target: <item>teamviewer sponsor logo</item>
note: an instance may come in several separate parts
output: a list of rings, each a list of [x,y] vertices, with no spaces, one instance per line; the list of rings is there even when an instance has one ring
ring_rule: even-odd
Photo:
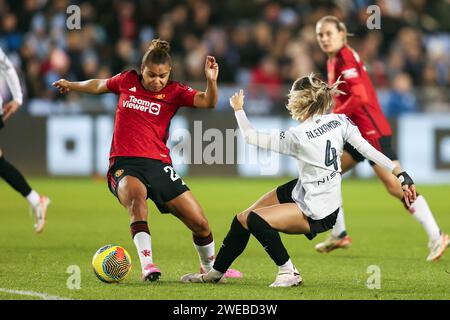
[[[161,105],[157,103],[153,103],[153,101],[150,105],[150,107],[149,112],[153,114],[158,115],[160,112]]]
[[[155,115],[159,115],[161,107],[161,105],[160,104],[141,99],[139,99],[134,96],[130,95],[128,99],[123,102],[123,107],[126,108],[137,110],[144,112],[148,112]]]

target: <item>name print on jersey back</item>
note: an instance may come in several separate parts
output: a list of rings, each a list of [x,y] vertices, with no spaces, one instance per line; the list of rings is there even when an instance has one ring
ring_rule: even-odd
[[[322,135],[327,132],[331,130],[341,126],[341,124],[339,121],[335,120],[334,120],[320,126],[315,129],[310,131],[306,131],[306,132],[308,139],[312,139]]]
[[[141,111],[144,112],[148,112],[155,115],[159,115],[161,108],[161,104],[153,102],[151,102],[147,100],[139,99],[134,96],[130,95],[127,99],[123,101],[123,107]]]

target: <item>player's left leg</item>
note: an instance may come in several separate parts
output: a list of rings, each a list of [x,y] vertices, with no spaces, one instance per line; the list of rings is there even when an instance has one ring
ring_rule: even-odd
[[[276,280],[271,286],[273,287],[286,286],[295,286],[303,283],[299,273],[293,264],[280,238],[279,232],[283,232],[289,234],[306,234],[310,233],[310,228],[308,220],[299,209],[295,203],[286,203],[258,209],[247,214],[247,221],[248,231],[255,236],[275,263],[279,268]],[[219,252],[213,269],[207,275],[191,274],[187,275],[182,278],[182,282],[218,282],[223,276],[224,272],[233,262],[243,250],[237,255],[234,251],[232,238],[237,237],[246,231],[243,225],[235,218],[222,247]]]
[[[427,261],[431,261],[439,259],[449,245],[450,241],[448,235],[441,233],[441,232],[429,207],[423,195],[418,195],[416,200],[409,208],[405,207],[409,212],[423,227],[428,236],[430,253],[427,258]],[[393,175],[377,165],[373,165],[373,169],[386,188],[389,193],[400,200],[404,203],[403,197],[403,193],[400,182]],[[398,160],[393,163],[399,164]]]
[[[212,266],[214,258],[214,241],[207,219],[201,206],[193,195],[191,191],[186,191],[174,199],[166,203],[167,206],[171,213],[183,222],[192,232],[194,244],[199,256],[202,268],[209,270]]]
[[[178,196],[172,200],[168,201],[166,205],[170,212],[179,219],[192,231],[194,246],[199,256],[202,273],[209,272],[213,265],[215,257],[215,245],[212,233],[207,219],[202,208],[194,196],[192,192],[188,190]],[[226,277],[241,277],[242,275],[238,271],[230,269],[227,273]]]
[[[161,276],[161,272],[158,267],[154,264],[153,257],[152,240],[148,224],[147,189],[146,185],[133,170],[130,164],[126,165],[122,164],[124,169],[117,169],[113,167],[108,174],[108,182],[113,193],[119,200],[120,204],[128,211],[130,218],[130,229],[132,238],[136,248],[141,265],[142,277],[140,278],[144,281],[155,281],[159,280]]]
[[[43,231],[45,225],[47,208],[50,203],[50,199],[48,197],[39,195],[36,191],[32,189],[20,171],[4,158],[1,148],[0,150],[0,176],[15,190],[25,197],[31,206],[35,220],[35,230],[37,234]]]
[[[275,281],[269,286],[274,287],[287,287],[301,285],[303,280],[297,269],[293,264],[280,238],[279,232],[290,234],[308,234],[312,231],[308,220],[295,203],[285,203],[279,205],[258,209],[248,215],[247,223],[249,231],[255,236],[278,267],[278,272]]]

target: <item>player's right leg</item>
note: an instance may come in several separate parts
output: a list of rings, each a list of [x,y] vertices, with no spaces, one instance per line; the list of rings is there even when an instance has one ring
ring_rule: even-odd
[[[434,261],[440,258],[449,245],[449,236],[441,232],[431,210],[430,209],[424,196],[418,193],[417,199],[408,207],[404,201],[403,192],[400,182],[393,175],[377,165],[371,162],[373,168],[378,177],[383,183],[387,191],[393,196],[402,201],[408,211],[423,227],[429,238],[428,245],[430,251],[426,261]],[[379,146],[379,150],[395,163],[399,165],[398,157],[392,147],[391,138],[390,136],[381,138],[376,142]]]
[[[40,233],[43,231],[46,221],[46,217],[47,209],[50,203],[50,199],[48,197],[40,195],[34,190],[30,187],[24,176],[22,175],[20,171],[4,158],[1,148],[0,150],[0,175],[12,188],[18,192],[27,199],[31,207],[35,221],[35,229],[36,233]]]
[[[165,204],[171,213],[179,219],[192,231],[194,246],[198,254],[200,262],[200,272],[205,273],[209,272],[213,266],[215,259],[215,242],[207,219],[202,208],[192,192],[187,190]],[[227,268],[225,276],[228,278],[240,278],[243,276],[239,271]]]
[[[220,271],[227,270],[245,249],[249,240],[250,235],[250,231],[248,230],[247,221],[249,213],[255,210],[280,204],[281,203],[293,202],[291,196],[292,190],[297,183],[297,179],[295,179],[266,193],[247,209],[238,214],[233,220],[229,230],[217,255],[212,268],[208,274],[212,277],[209,281],[205,278],[206,282],[217,282],[221,279],[224,272]],[[204,282],[200,274],[196,279],[195,274],[188,274],[182,277],[181,281],[186,282],[194,282],[198,279],[198,282]]]
[[[404,202],[403,197],[403,191],[400,183],[396,177],[377,165],[373,165],[373,169],[386,188],[389,193],[403,202],[408,211],[423,227],[428,237],[429,254],[426,259],[428,261],[436,261],[441,257],[450,244],[449,236],[441,231],[430,209],[424,196],[419,194],[416,200],[408,208]],[[398,160],[393,162],[399,165]]]
[[[223,242],[221,249],[218,253],[212,270],[227,270],[233,261],[235,261],[245,249],[248,243],[250,236],[250,232],[247,225],[248,215],[252,212],[256,210],[293,201],[291,197],[292,190],[296,184],[298,180],[294,179],[268,192],[261,197],[251,206],[237,215],[233,220],[229,230]]]
[[[219,281],[238,255],[233,255],[234,247],[239,245],[239,237],[245,234],[248,239],[250,233],[255,236],[278,267],[280,268],[275,281],[270,287],[284,287],[300,285],[303,281],[299,273],[293,264],[279,236],[279,232],[291,234],[306,234],[310,233],[310,227],[308,221],[295,203],[285,203],[257,209],[250,212],[247,216],[247,232],[236,217],[233,221],[230,231],[225,239],[222,247],[218,254],[212,270],[206,274],[188,274],[182,278],[182,282],[211,283]]]
[[[352,242],[351,238],[347,233],[345,223],[344,212],[343,208],[341,208],[337,218],[336,223],[332,230],[331,234],[322,242],[317,244],[315,248],[318,252],[327,253],[339,248],[346,249],[350,247]],[[354,168],[359,162],[365,160],[354,153],[353,155],[353,150],[347,149],[352,146],[346,145],[345,151],[341,157],[341,164],[342,174]]]
[[[224,273],[217,270],[228,270],[231,265],[242,253],[246,247],[250,237],[250,231],[248,231],[247,220],[248,214],[254,210],[278,204],[280,204],[277,194],[277,187],[265,194],[247,209],[235,216],[232,222],[229,230],[215,259],[214,264],[210,272],[207,273],[210,278],[203,278],[201,274],[197,275],[193,274],[187,274],[181,278],[181,282],[217,282],[221,280]]]
[[[161,277],[161,273],[160,271],[153,262],[153,258],[151,237],[147,221],[148,216],[147,197],[147,187],[137,178],[126,174],[122,171],[118,170],[114,175],[120,178],[117,185],[117,196],[121,204],[127,209],[130,216],[130,226],[132,237],[138,253],[142,270],[142,280],[155,281]],[[123,173],[124,177],[120,177]]]

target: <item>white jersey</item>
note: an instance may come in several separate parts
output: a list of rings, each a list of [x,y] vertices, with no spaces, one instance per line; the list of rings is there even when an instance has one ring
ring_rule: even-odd
[[[292,193],[292,197],[304,214],[314,220],[320,220],[342,207],[341,182],[341,164],[340,159],[346,141],[357,149],[365,157],[390,171],[395,167],[392,161],[374,148],[362,137],[358,129],[345,115],[337,114],[317,115],[286,131],[270,134],[259,132],[252,128],[243,110],[235,113],[241,131],[245,138],[246,142],[267,149],[292,156],[296,159],[299,172],[299,180]]]
[[[11,62],[0,47],[0,76],[5,78],[12,95],[13,99],[21,105],[23,101],[23,96],[21,88],[19,79],[15,69]],[[2,114],[2,109],[3,103],[2,98],[0,95],[0,114]]]

